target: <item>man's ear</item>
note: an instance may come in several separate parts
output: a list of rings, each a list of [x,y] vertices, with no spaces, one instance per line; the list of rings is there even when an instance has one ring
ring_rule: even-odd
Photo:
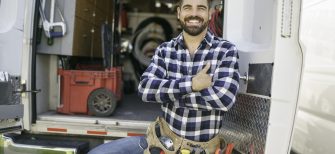
[[[214,9],[212,8],[210,8],[209,11],[209,19],[210,21],[213,13],[214,13]]]
[[[177,7],[177,18],[180,19],[180,7]]]

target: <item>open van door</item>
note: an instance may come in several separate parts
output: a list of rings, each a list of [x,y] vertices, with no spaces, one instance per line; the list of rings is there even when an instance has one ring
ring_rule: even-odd
[[[30,74],[31,67],[30,63],[31,55],[31,27],[32,21],[31,10],[33,2],[18,0],[1,0],[0,3],[0,95],[0,133],[19,130],[23,130],[23,122],[28,130],[30,125],[29,121],[24,122],[23,117],[26,116],[27,110],[24,113],[24,106],[29,105],[30,94],[25,94],[25,92],[29,92],[30,86]],[[27,116],[29,120],[30,116]]]
[[[293,127],[297,106],[303,58],[299,42],[300,0],[280,0],[276,1],[260,0],[225,0],[224,33],[224,38],[234,43],[239,51],[240,58],[239,60],[241,80],[240,81],[240,93],[235,104],[225,116],[224,121],[224,135],[229,142],[237,143],[236,147],[246,153],[254,153],[281,154],[290,152],[290,147]],[[249,143],[243,145],[240,143]]]

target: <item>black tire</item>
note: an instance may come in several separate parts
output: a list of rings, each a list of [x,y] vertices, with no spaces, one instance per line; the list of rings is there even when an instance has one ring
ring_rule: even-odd
[[[136,33],[141,30],[145,28],[147,26],[152,23],[155,23],[161,25],[163,27],[165,36],[166,38],[166,40],[170,40],[172,38],[173,30],[172,26],[171,25],[166,19],[159,17],[150,17],[146,19],[141,22],[137,27],[135,31],[135,33]]]
[[[90,113],[96,116],[103,117],[105,117],[111,115],[114,111],[117,105],[117,99],[115,95],[109,90],[105,88],[99,88],[101,89],[97,89],[91,92],[88,98],[88,109]]]
[[[148,66],[140,62],[137,55],[135,54],[137,46],[135,45],[139,45],[142,47],[138,47],[138,48],[142,48],[146,42],[144,41],[154,41],[154,40],[159,42],[159,44],[167,40],[170,40],[172,37],[173,33],[173,29],[171,25],[166,19],[159,17],[150,17],[144,20],[137,26],[134,34],[135,34],[134,38],[132,40],[133,50],[131,56],[133,66],[135,69],[135,74],[139,80],[140,77]],[[138,35],[140,35],[141,31],[147,27],[149,25],[153,23],[157,24],[161,26],[162,26],[165,36],[165,40],[156,40],[156,38],[153,38],[149,40],[144,40],[142,45],[141,44],[137,44],[135,43],[138,38]]]

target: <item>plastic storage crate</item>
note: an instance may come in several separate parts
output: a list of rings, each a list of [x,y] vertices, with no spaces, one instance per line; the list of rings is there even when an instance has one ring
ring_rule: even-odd
[[[57,109],[58,112],[66,114],[86,114],[100,116],[107,116],[111,114],[114,110],[117,104],[122,97],[122,76],[121,67],[112,67],[111,69],[103,71],[72,70],[67,70],[59,69],[58,74],[60,77],[60,98],[61,96],[60,104]]]

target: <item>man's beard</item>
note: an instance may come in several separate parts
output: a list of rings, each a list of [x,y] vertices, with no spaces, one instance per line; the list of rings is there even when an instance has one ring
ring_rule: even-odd
[[[180,20],[181,26],[183,30],[187,33],[192,36],[196,36],[198,35],[206,29],[208,25],[208,21],[206,22],[204,22],[204,19],[197,16],[189,16],[184,19],[184,21]],[[190,20],[195,20],[193,19],[199,20],[202,24],[199,26],[188,26],[187,27],[186,22]]]

